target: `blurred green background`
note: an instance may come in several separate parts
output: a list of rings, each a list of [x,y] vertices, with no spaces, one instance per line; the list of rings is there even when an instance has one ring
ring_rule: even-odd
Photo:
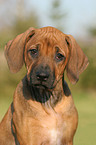
[[[85,53],[88,57],[90,63],[88,67],[80,76],[80,80],[76,85],[72,85],[68,82],[72,92],[75,104],[79,114],[79,123],[74,142],[75,145],[96,145],[96,137],[95,139],[96,131],[96,7],[96,3],[94,0],[84,1],[83,0],[79,1],[74,0],[70,2],[69,0],[48,0],[50,1],[42,0],[0,0],[0,120],[2,119],[10,104],[12,102],[14,90],[19,82],[24,76],[26,72],[25,66],[21,70],[21,71],[16,74],[11,74],[8,68],[7,63],[4,56],[4,47],[7,42],[12,39],[17,35],[23,32],[30,27],[34,27],[37,28],[50,25],[55,27],[66,33],[73,35]]]

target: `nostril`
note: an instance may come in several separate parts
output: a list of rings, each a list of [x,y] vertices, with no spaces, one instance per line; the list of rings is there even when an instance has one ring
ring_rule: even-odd
[[[47,81],[48,77],[49,79],[49,74],[46,72],[47,73],[41,72],[37,72],[36,75],[38,80],[41,81]]]

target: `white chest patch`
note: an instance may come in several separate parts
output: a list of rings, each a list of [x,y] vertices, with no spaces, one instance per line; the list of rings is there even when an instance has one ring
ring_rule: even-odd
[[[66,130],[66,125],[67,125],[65,121],[63,120],[61,115],[57,114],[54,115],[53,113],[52,116],[49,118],[47,119],[49,120],[47,125],[46,126],[47,131],[45,132],[47,132],[47,136],[50,143],[48,144],[53,145],[61,145],[62,144],[62,140],[66,139],[65,138],[64,134],[66,133],[64,133]]]
[[[55,145],[56,143],[56,145],[60,145],[61,140],[60,136],[60,132],[58,130],[54,129],[53,129],[49,131],[51,139],[51,143]]]

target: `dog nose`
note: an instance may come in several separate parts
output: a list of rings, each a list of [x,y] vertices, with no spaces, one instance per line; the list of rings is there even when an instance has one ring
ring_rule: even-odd
[[[47,80],[49,77],[49,73],[47,72],[36,72],[37,81],[38,80],[42,82],[43,81],[47,81]]]

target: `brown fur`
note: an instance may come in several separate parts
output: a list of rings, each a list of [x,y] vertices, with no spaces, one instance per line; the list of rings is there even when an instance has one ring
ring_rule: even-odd
[[[13,102],[10,107],[2,121],[0,125],[0,145],[59,145],[73,145],[73,138],[77,127],[78,121],[78,116],[73,100],[72,96],[67,84],[64,80],[64,71],[66,68],[68,78],[72,83],[76,83],[79,78],[79,74],[86,68],[88,64],[88,60],[87,58],[73,37],[69,35],[64,34],[55,28],[51,27],[47,27],[39,29],[30,28],[25,32],[19,35],[13,40],[9,41],[5,47],[5,54],[10,70],[15,73],[19,71],[23,64],[25,63],[27,70],[27,75],[21,80],[16,89],[14,95]]]

